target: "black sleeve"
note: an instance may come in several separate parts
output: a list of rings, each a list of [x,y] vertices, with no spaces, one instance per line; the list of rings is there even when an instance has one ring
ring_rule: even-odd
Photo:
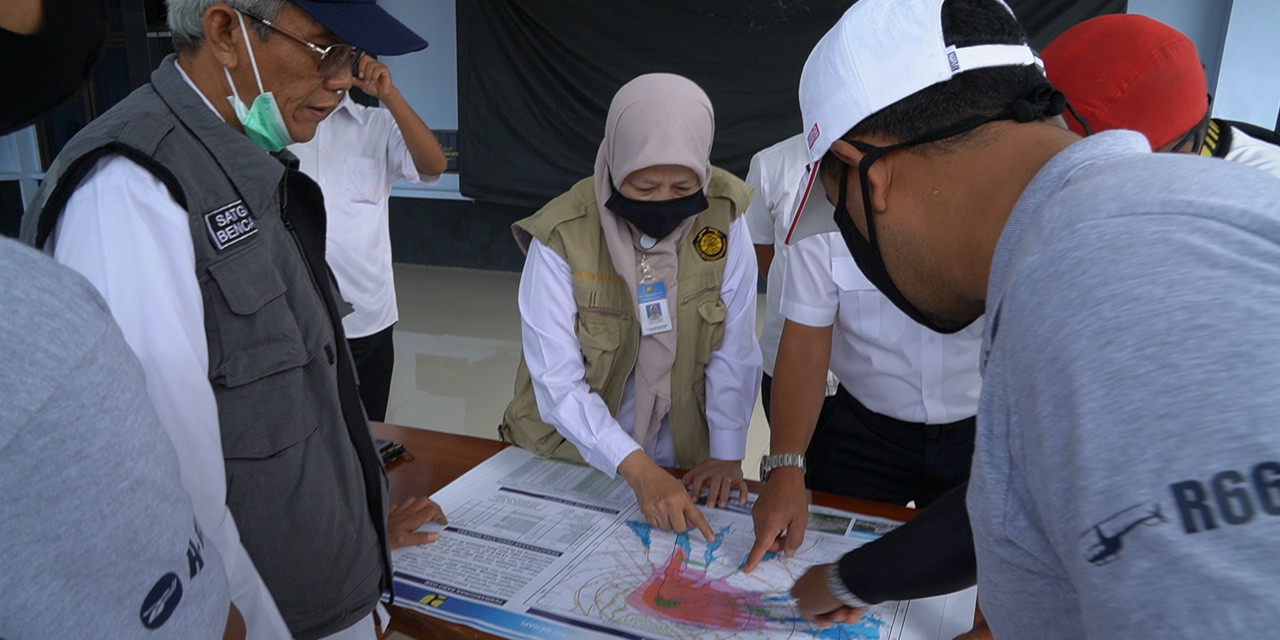
[[[860,599],[872,604],[876,603],[942,595],[974,585],[976,581],[976,561],[970,524],[965,501],[967,482],[947,492],[913,519],[882,537],[844,555],[839,562],[840,575],[848,589]]]

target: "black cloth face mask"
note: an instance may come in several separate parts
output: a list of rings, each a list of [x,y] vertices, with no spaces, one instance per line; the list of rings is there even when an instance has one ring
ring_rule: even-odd
[[[662,239],[678,227],[686,219],[708,209],[709,204],[703,191],[699,189],[689,195],[672,199],[655,201],[637,200],[626,197],[615,188],[605,205],[608,209],[634,226],[643,233],[657,239]]]
[[[1001,120],[1013,120],[1027,122],[1061,114],[1066,107],[1066,100],[1062,93],[1047,85],[1041,85],[997,115],[963,121],[938,132],[928,133],[902,143],[882,147],[855,140],[845,141],[864,153],[858,172],[867,231],[866,238],[859,232],[846,208],[849,166],[844,164],[841,174],[834,220],[855,262],[870,282],[900,310],[914,321],[937,333],[953,334],[971,325],[977,317],[962,324],[942,326],[910,302],[899,289],[888,272],[878,245],[871,203],[869,169],[876,160],[898,149],[937,141],[967,132],[988,123]]]
[[[0,136],[29,124],[74,94],[89,76],[103,48],[106,31],[106,7],[102,0],[44,0],[41,30],[28,36],[0,29],[0,50],[4,56],[4,63],[0,67],[0,78],[7,89],[0,114]]]

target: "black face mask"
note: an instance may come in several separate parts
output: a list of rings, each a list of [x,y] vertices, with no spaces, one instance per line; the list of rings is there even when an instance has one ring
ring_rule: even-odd
[[[101,0],[43,0],[43,24],[38,32],[30,35],[23,35],[0,29],[0,51],[5,61],[0,67],[0,78],[9,89],[0,110],[0,136],[29,124],[74,94],[89,76],[103,48],[106,30],[105,2]]]
[[[668,200],[654,201],[637,200],[625,197],[617,189],[613,189],[613,193],[604,206],[634,226],[643,233],[654,238],[662,239],[677,228],[686,219],[708,209],[709,204],[703,191],[699,189],[689,195]]]
[[[1027,122],[1061,114],[1066,106],[1065,96],[1047,85],[1042,85],[1023,98],[1016,100],[1007,110],[990,117],[983,117],[961,122],[938,132],[928,133],[902,143],[881,147],[854,140],[846,141],[865,154],[859,164],[859,178],[867,231],[866,238],[859,232],[846,208],[849,166],[845,164],[841,172],[837,202],[834,214],[836,225],[856,263],[868,280],[900,310],[914,321],[937,333],[950,334],[964,329],[978,319],[941,325],[936,317],[923,312],[909,301],[898,288],[888,272],[879,249],[871,204],[869,169],[876,160],[898,149],[937,141],[967,132],[985,124],[1000,120],[1013,120]]]

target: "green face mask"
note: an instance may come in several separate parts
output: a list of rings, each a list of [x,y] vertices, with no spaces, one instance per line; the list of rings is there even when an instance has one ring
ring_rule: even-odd
[[[237,118],[242,125],[246,136],[257,146],[271,153],[278,152],[294,142],[286,126],[281,112],[272,93],[264,91],[253,50],[246,29],[243,16],[237,13],[260,94],[255,98],[251,107],[247,107],[239,95],[228,69],[224,67],[224,71],[232,92],[228,97]]]

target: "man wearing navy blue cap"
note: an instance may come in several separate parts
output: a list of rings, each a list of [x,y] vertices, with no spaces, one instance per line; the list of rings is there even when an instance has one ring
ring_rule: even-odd
[[[413,532],[428,519],[444,520],[437,505],[423,498],[389,510],[382,467],[359,399],[335,289],[324,262],[325,214],[319,188],[298,170],[285,145],[310,139],[352,84],[351,68],[363,51],[387,55],[421,49],[427,44],[369,0],[287,2],[283,0],[168,0],[169,24],[177,53],[163,61],[148,83],[82,130],[57,157],[23,222],[23,238],[85,275],[102,294],[146,373],[148,395],[178,454],[183,484],[192,499],[198,523],[223,558],[235,605],[244,615],[250,638],[375,639],[374,609],[391,580],[389,550],[398,545],[428,542],[434,537]]]

